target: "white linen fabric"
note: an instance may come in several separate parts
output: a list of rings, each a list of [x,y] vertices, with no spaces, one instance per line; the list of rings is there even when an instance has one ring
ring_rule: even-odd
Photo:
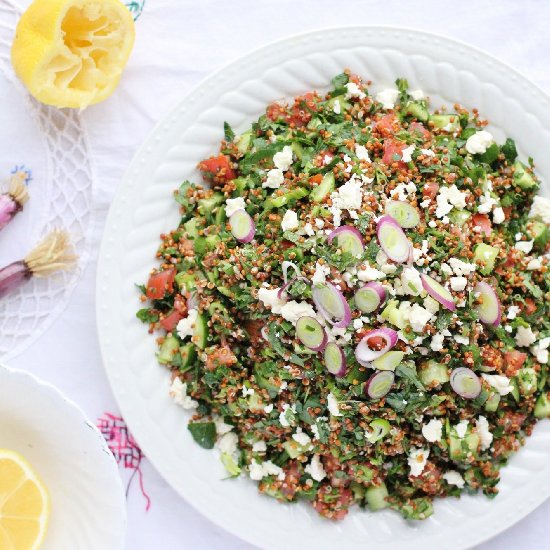
[[[409,26],[440,33],[482,48],[517,68],[550,93],[550,36],[546,29],[550,14],[550,3],[533,0],[492,2],[435,0],[400,1],[394,0],[272,0],[236,0],[229,2],[210,0],[144,0],[129,3],[138,19],[136,25],[136,44],[127,69],[115,94],[103,103],[89,108],[81,115],[95,172],[92,213],[97,221],[91,239],[91,258],[63,314],[25,351],[10,361],[10,366],[26,369],[53,383],[83,407],[92,420],[107,412],[118,413],[103,370],[95,328],[95,266],[103,225],[110,203],[125,169],[136,150],[157,121],[198,81],[226,63],[269,41],[302,31],[344,24],[385,24]],[[172,490],[144,459],[142,465],[144,488],[152,500],[148,512],[137,483],[132,483],[128,496],[129,520],[126,547],[132,550],[146,550],[158,547],[168,550],[179,548],[239,550],[252,548],[206,520]],[[550,500],[507,532],[479,547],[484,550],[505,550],[550,548],[550,534],[545,523],[550,512]],[[2,163],[9,161],[4,150]]]

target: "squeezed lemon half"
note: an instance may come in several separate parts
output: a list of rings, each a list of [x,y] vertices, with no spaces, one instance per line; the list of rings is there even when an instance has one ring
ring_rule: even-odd
[[[133,46],[135,33],[133,19],[128,9],[118,0],[35,0],[23,14],[17,26],[11,54],[12,62],[16,73],[33,96],[41,102],[59,107],[83,108],[106,99],[116,88]]]
[[[46,532],[50,510],[50,502],[47,490],[28,462],[18,453],[4,449],[0,449],[0,549],[35,550],[39,548]]]

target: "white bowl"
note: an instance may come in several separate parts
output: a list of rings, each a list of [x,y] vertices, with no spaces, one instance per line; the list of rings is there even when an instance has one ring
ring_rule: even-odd
[[[125,494],[116,462],[104,439],[94,424],[90,422],[80,408],[53,386],[27,373],[0,366],[0,446],[20,453],[28,460],[48,488],[51,498],[51,518],[42,550],[119,550],[123,548],[126,522]]]
[[[238,132],[247,128],[272,101],[314,89],[327,90],[331,78],[346,67],[374,82],[374,90],[392,86],[397,77],[407,77],[412,89],[421,88],[432,98],[432,106],[457,102],[476,108],[492,122],[489,128],[500,143],[506,135],[515,138],[522,159],[531,154],[544,181],[550,178],[550,99],[518,72],[486,54],[465,44],[419,31],[380,27],[354,27],[324,30],[288,38],[255,51],[214,74],[189,93],[157,127],[139,150],[115,196],[106,226],[99,261],[97,281],[97,313],[99,334],[107,373],[123,415],[146,456],[173,487],[207,517],[238,536],[258,546],[268,548],[332,549],[337,548],[436,548],[455,549],[473,546],[511,526],[550,495],[550,421],[540,422],[527,444],[503,470],[499,496],[492,501],[482,496],[444,499],[435,503],[435,514],[424,522],[410,523],[389,510],[374,514],[355,509],[338,525],[322,519],[306,504],[282,505],[258,493],[252,481],[245,479],[221,481],[223,475],[216,452],[205,451],[194,444],[185,426],[185,414],[168,397],[168,373],[155,361],[155,342],[134,315],[139,306],[134,283],[144,281],[155,260],[159,234],[176,226],[180,215],[171,194],[183,179],[201,180],[196,170],[196,162],[216,152],[222,135],[222,121],[228,121]]]

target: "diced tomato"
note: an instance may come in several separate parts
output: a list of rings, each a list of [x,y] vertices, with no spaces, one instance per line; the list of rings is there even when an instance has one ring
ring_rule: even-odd
[[[504,352],[505,374],[506,376],[511,377],[516,376],[519,370],[523,365],[527,357],[527,354],[516,350],[513,350]]]
[[[320,184],[323,178],[323,175],[321,174],[317,174],[313,176],[312,175],[309,179],[309,182],[315,184]]]
[[[269,120],[276,121],[285,118],[286,114],[286,110],[284,106],[276,102],[269,104],[266,110],[266,115]]]
[[[472,222],[475,227],[479,227],[484,234],[488,237],[491,235],[492,230],[492,226],[491,222],[489,218],[486,214],[481,214],[477,213],[472,216]]]
[[[172,292],[175,275],[175,268],[170,268],[164,271],[158,272],[150,276],[146,288],[146,294],[147,298],[155,300],[164,298],[166,292]]]
[[[397,119],[395,114],[386,114],[378,120],[375,124],[375,129],[383,136],[391,136],[395,134],[398,130],[398,126]]]
[[[206,363],[206,368],[211,371],[215,370],[218,366],[227,365],[231,365],[237,363],[237,359],[230,348],[226,345],[216,347],[211,350],[207,356]]]
[[[430,132],[423,124],[416,122],[412,122],[409,126],[409,131],[412,133],[417,133],[421,135],[425,140],[427,140],[431,137],[431,133]]]
[[[522,311],[526,313],[526,315],[531,315],[536,312],[537,308],[537,306],[534,300],[528,297],[524,299],[525,303],[522,307]]]
[[[406,143],[402,142],[392,139],[385,139],[384,142],[384,152],[382,160],[386,164],[392,164],[398,161],[398,164],[401,169],[406,168],[406,165],[403,161],[395,159],[395,155],[398,155],[400,159],[402,156],[402,151],[407,147]]]
[[[311,120],[312,116],[311,111],[317,111],[317,99],[314,93],[309,92],[304,95],[296,97],[295,102],[287,119],[288,124],[293,124],[297,127],[303,127]]]
[[[165,317],[160,321],[160,325],[168,332],[170,332],[174,330],[181,319],[185,317],[182,313],[174,309]]]
[[[295,244],[291,241],[284,239],[280,242],[281,249],[282,248],[286,250],[295,246]]]
[[[438,193],[439,189],[439,184],[436,182],[427,182],[424,186],[422,190],[423,197],[425,198],[434,199]]]
[[[186,316],[188,312],[187,300],[182,296],[178,295],[175,297],[174,304],[174,309],[179,312],[184,316]]]
[[[253,320],[252,319],[245,321],[244,326],[246,331],[249,336],[251,343],[256,346],[265,341],[262,335],[262,329],[265,323],[261,320]]]
[[[228,181],[236,178],[236,173],[231,167],[230,158],[224,155],[218,155],[220,156],[206,159],[199,163],[198,167],[208,178],[216,178],[224,181]]]
[[[367,343],[369,348],[375,351],[378,351],[382,349],[386,345],[386,341],[383,337],[379,336],[373,336],[369,338],[368,337]]]

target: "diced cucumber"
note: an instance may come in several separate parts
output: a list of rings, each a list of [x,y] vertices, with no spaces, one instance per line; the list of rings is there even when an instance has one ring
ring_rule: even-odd
[[[405,110],[405,114],[412,116],[419,120],[423,122],[427,121],[429,117],[429,112],[424,103],[416,102],[409,102],[406,106]]]
[[[178,272],[175,277],[175,281],[177,285],[180,290],[184,289],[190,291],[195,289],[196,287],[197,278],[196,274],[192,273],[182,272]]]
[[[449,448],[451,460],[460,461],[466,459],[470,452],[477,459],[480,443],[480,437],[477,433],[473,432],[468,433],[464,438],[459,438],[454,429],[451,429],[449,436],[449,440],[450,446]]]
[[[197,354],[196,350],[195,345],[191,343],[187,343],[180,347],[179,352],[181,356],[181,360],[180,371],[184,371],[189,369],[195,362],[197,358]]]
[[[542,221],[538,220],[533,220],[529,222],[527,227],[527,231],[534,241],[534,246],[543,252],[546,248],[546,246],[550,240],[550,229],[547,224]]]
[[[196,320],[195,325],[193,339],[194,342],[197,347],[202,350],[206,347],[208,333],[207,318],[204,313],[199,313]]]
[[[454,132],[460,129],[460,123],[458,114],[449,114],[447,115],[430,115],[429,119],[434,125],[434,127],[442,129],[449,132]]]
[[[278,394],[279,390],[279,385],[274,382],[271,378],[266,377],[262,375],[260,370],[255,368],[254,371],[254,375],[256,383],[262,388],[268,391],[271,397],[273,397]]]
[[[221,461],[227,472],[233,477],[239,476],[241,469],[237,463],[231,455],[226,453],[221,453]]]
[[[334,106],[337,100],[340,105],[340,113],[343,113],[351,107],[351,104],[345,100],[343,96],[336,96],[327,101],[324,106],[324,112],[334,112]]]
[[[300,161],[303,157],[303,149],[302,145],[298,142],[296,141],[292,141],[291,146],[293,152]]]
[[[196,218],[191,218],[191,219],[184,223],[184,228],[187,234],[190,239],[194,239],[198,237],[198,224],[199,220]]]
[[[494,412],[497,410],[500,400],[500,394],[495,392],[492,392],[489,397],[485,403],[484,407],[487,412]]]
[[[238,151],[242,154],[245,154],[249,148],[251,142],[253,137],[252,131],[248,131],[236,137],[235,141],[237,146]]]
[[[224,195],[220,193],[214,192],[210,197],[206,197],[198,200],[198,212],[202,215],[211,214],[216,207],[220,205],[224,202]]]
[[[239,197],[240,196],[242,195],[245,189],[247,189],[249,181],[249,177],[243,177],[241,176],[234,179],[233,182]]]
[[[466,221],[471,217],[471,213],[466,210],[455,209],[449,214],[449,218],[452,223],[458,226],[463,226]]]
[[[194,240],[194,251],[200,255],[204,254],[209,251],[214,250],[221,240],[217,234],[209,235],[205,237],[199,237]]]
[[[449,382],[450,378],[447,366],[434,360],[430,360],[423,363],[420,366],[419,378],[423,385],[429,388],[442,386],[440,385],[444,383]]]
[[[215,225],[219,227],[223,227],[227,218],[225,211],[225,208],[221,207],[218,207],[216,213],[214,220]]]
[[[484,275],[490,274],[493,270],[495,261],[499,253],[499,249],[495,247],[488,245],[484,243],[480,243],[475,247],[474,254],[474,262],[480,266],[480,272]]]
[[[321,202],[333,192],[335,188],[335,178],[333,172],[329,172],[324,175],[322,180],[320,184],[313,189],[310,194],[310,198],[312,201],[317,203]]]
[[[520,398],[520,394],[519,385],[518,381],[516,377],[513,377],[510,382],[512,387],[512,391],[510,393],[513,397],[516,402],[519,402]]]
[[[293,439],[285,441],[282,445],[291,459],[294,459],[303,454],[307,451],[307,447],[301,445]]]
[[[381,316],[390,323],[397,327],[401,329],[406,328],[407,322],[404,312],[398,308],[398,300],[390,300],[387,304],[384,310],[382,311]]]
[[[368,505],[371,510],[376,511],[383,509],[389,506],[389,504],[386,500],[389,494],[386,486],[383,481],[380,485],[374,486],[374,485],[366,489],[366,500]]]
[[[527,396],[531,395],[536,392],[537,386],[537,374],[535,370],[531,367],[523,367],[518,372],[517,376],[520,392],[523,396]]]
[[[517,161],[513,164],[514,170],[514,174],[513,179],[514,183],[522,189],[526,190],[538,187],[538,183],[534,178],[527,170],[527,166],[519,161]]]
[[[264,406],[261,398],[256,392],[248,397],[248,408],[251,412],[258,413],[263,412],[263,408]]]
[[[299,187],[291,190],[287,190],[283,195],[273,195],[266,199],[264,203],[264,210],[270,210],[284,206],[288,205],[308,195],[308,192],[305,188]]]
[[[161,345],[157,354],[157,359],[160,364],[166,365],[172,363],[175,355],[179,348],[179,343],[176,337],[172,335],[168,335],[165,339]]]
[[[544,393],[539,396],[536,402],[534,410],[535,417],[540,418],[545,418],[550,417],[550,399],[548,393]]]

